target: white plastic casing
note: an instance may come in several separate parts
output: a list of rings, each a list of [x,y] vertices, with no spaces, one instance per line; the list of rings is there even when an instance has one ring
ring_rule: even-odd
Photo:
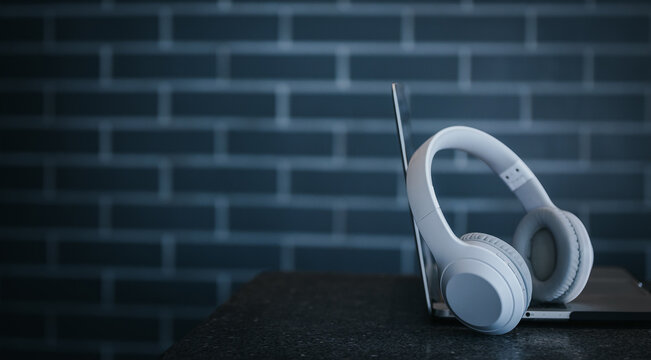
[[[420,146],[411,158],[407,173],[407,191],[410,207],[422,236],[435,257],[440,271],[440,284],[444,299],[452,311],[464,324],[476,330],[489,334],[503,334],[514,328],[522,317],[528,305],[528,300],[513,270],[493,252],[484,248],[468,244],[462,241],[453,233],[444,217],[434,191],[431,174],[432,160],[437,152],[444,149],[458,149],[469,153],[484,161],[490,168],[504,180],[506,184],[516,195],[527,211],[542,206],[554,206],[541,184],[531,171],[512,150],[487,133],[468,127],[456,126],[441,130]],[[481,303],[482,295],[495,300]],[[465,281],[476,286],[459,286]]]

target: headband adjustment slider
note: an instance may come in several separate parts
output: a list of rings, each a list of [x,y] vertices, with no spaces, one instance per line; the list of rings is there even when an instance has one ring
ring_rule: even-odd
[[[526,166],[522,160],[519,160],[511,166],[504,171],[500,173],[500,178],[504,181],[511,191],[515,191],[516,190],[523,185],[528,181],[534,177],[534,175],[530,169]]]

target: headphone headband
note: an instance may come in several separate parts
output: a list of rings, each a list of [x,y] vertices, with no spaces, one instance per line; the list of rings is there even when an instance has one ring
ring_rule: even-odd
[[[506,184],[516,195],[527,211],[543,206],[554,206],[551,200],[537,178],[518,156],[509,148],[501,142],[487,133],[473,128],[461,126],[454,126],[443,129],[423,143],[413,155],[410,161],[407,174],[407,190],[410,206],[417,224],[422,229],[421,233],[434,253],[443,253],[444,249],[438,250],[434,240],[443,236],[461,242],[451,230],[441,211],[432,183],[431,167],[434,156],[438,151],[446,149],[458,149],[474,155],[486,163]],[[422,221],[426,218],[432,218],[426,222]]]

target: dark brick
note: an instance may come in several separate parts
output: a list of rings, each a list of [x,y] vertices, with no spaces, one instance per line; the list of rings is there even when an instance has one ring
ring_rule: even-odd
[[[3,276],[0,280],[2,291],[1,295],[2,301],[19,302],[69,303],[99,303],[100,299],[100,281],[96,279],[51,278],[49,277],[17,277]]]
[[[229,168],[211,168],[183,167],[174,169],[173,176],[174,191],[179,192],[214,192],[237,193],[272,193],[276,191],[276,171],[272,170]]]
[[[641,198],[643,190],[643,179],[642,174],[580,173],[545,173],[537,175],[552,199],[564,198],[569,199],[605,199],[616,200]],[[438,197],[448,197],[461,199],[466,198],[511,198],[511,193],[498,177],[490,173],[453,174],[449,173],[433,174],[433,182]],[[593,180],[599,178],[599,183]]]
[[[320,55],[234,55],[231,57],[230,70],[230,74],[232,78],[253,79],[334,79],[335,75],[335,61],[334,56]]]
[[[26,153],[97,153],[99,140],[97,131],[91,130],[69,130],[47,129],[9,129],[0,131],[0,148],[1,152]]]
[[[196,306],[216,306],[216,301],[217,286],[215,281],[210,282],[200,281],[178,280],[117,280],[115,284],[115,303],[122,304],[161,305]]]
[[[594,266],[614,266],[623,268],[627,270],[637,279],[645,279],[646,275],[646,264],[645,253],[641,251],[601,251],[597,250],[594,255]]]
[[[651,211],[644,210],[638,211],[596,212],[590,213],[590,226],[589,231],[591,236],[595,238],[610,238],[614,239],[629,238],[647,239],[650,232],[651,234]]]
[[[525,34],[525,21],[523,17],[492,16],[455,16],[447,15],[445,16],[416,16],[414,34],[416,41],[457,42],[523,42]]]
[[[363,118],[393,118],[394,114],[392,106],[391,99],[389,94],[376,95],[364,94],[342,94],[296,94],[292,96],[291,103],[291,114],[296,117],[325,117],[354,119]]]
[[[16,91],[12,92],[0,92],[0,116],[13,115],[41,115],[43,112],[43,96],[41,93],[29,92],[21,92]]]
[[[93,42],[98,41],[121,42],[126,42],[150,40],[158,40],[158,21],[157,17],[144,16],[126,16],[122,17],[114,16],[85,16],[81,17],[60,17],[55,20],[55,32],[56,40],[61,41]]]
[[[401,162],[401,156],[398,139],[396,133],[390,134],[366,132],[358,132],[350,131],[346,137],[346,149],[348,157],[373,158],[389,158],[397,164]],[[421,144],[437,131],[433,129],[431,133],[412,133],[411,141],[407,140],[406,147],[412,146],[412,152],[416,150],[415,147]],[[436,154],[436,158],[452,158],[454,151],[445,149]]]
[[[351,3],[387,3],[406,4],[411,3],[418,4],[423,3],[432,4],[432,0],[408,0],[404,1],[398,0],[350,0]],[[454,3],[458,2],[458,0],[436,0],[436,3]]]
[[[647,0],[596,0],[596,3],[601,4],[648,4]]]
[[[145,229],[168,230],[174,229],[185,230],[214,230],[215,210],[213,206],[198,205],[194,206],[186,205],[167,205],[163,204],[149,205],[127,205],[119,204],[112,207],[112,219],[114,228],[131,229]]]
[[[193,0],[189,1],[185,0],[113,0],[117,3],[123,3],[127,4],[132,3],[163,3],[167,4],[184,3],[214,3],[214,1],[212,0]]]
[[[615,4],[648,4],[647,0],[596,0],[596,3],[601,4],[608,4],[606,5]]]
[[[531,4],[576,4],[583,3],[583,0],[473,0],[474,3],[479,4],[502,4],[500,3],[509,4],[524,4],[522,5]]]
[[[346,232],[350,234],[368,234],[388,236],[389,235],[413,235],[413,229],[408,209],[400,210],[367,210],[347,209],[346,228]]]
[[[581,42],[598,44],[613,43],[619,44],[624,43],[643,43],[649,41],[649,22],[648,17],[644,16],[539,16],[537,19],[537,34],[539,42],[562,42],[577,43]]]
[[[0,335],[4,338],[45,338],[45,317],[42,315],[18,313],[7,311],[1,311],[0,316],[3,322],[0,322]]]
[[[424,55],[410,56],[384,55],[357,55],[350,58],[350,75],[352,79],[367,80],[376,79],[400,81],[403,80],[448,80],[456,81],[458,76],[458,61],[456,56],[428,56]]]
[[[154,318],[129,317],[110,315],[68,315],[57,317],[57,336],[63,339],[90,340],[106,340],[136,342],[158,342],[158,320]]]
[[[150,349],[144,350],[132,350],[133,352],[127,350],[125,351],[115,351],[113,355],[113,360],[154,360],[160,358],[160,353],[154,350]],[[166,1],[172,1],[168,0]]]
[[[590,141],[591,145],[591,158],[597,160],[651,160],[651,134],[636,133],[638,134],[615,135],[617,134],[593,134]]]
[[[280,3],[333,3],[337,0],[274,0],[272,1],[266,1],[267,3],[271,2]],[[232,2],[237,3],[260,3],[260,0],[232,0]]]
[[[9,4],[16,5],[32,4],[55,5],[60,5],[61,3],[70,4],[98,4],[102,0],[67,0],[63,1],[59,0],[3,0],[2,4]]]
[[[99,167],[58,167],[56,170],[56,186],[58,190],[77,191],[133,191],[154,192],[158,190],[158,170],[154,168],[111,167],[110,167],[103,166]]]
[[[63,227],[86,228],[93,228],[98,226],[98,209],[96,205],[64,204],[22,203],[5,203],[0,203],[0,226],[12,228],[50,228]]]
[[[291,178],[292,192],[296,194],[312,194],[336,196],[396,196],[397,186],[397,175],[393,172],[363,172],[341,171],[299,171],[297,170],[292,172]]]
[[[467,119],[517,119],[519,116],[519,101],[518,97],[514,95],[452,94],[414,94],[412,97],[412,117],[417,118]]]
[[[602,200],[635,200],[643,198],[644,188],[644,179],[642,174],[618,173],[566,173],[564,174],[539,174],[538,177],[552,199],[564,198],[569,199]]]
[[[582,81],[582,60],[581,56],[540,55],[532,56],[528,55],[522,56],[504,56],[483,55],[472,57],[471,63],[472,69],[471,81],[543,81],[547,82],[558,81]]]
[[[98,241],[60,241],[58,247],[59,263],[65,265],[87,265],[110,266],[154,267],[159,267],[161,264],[161,248],[160,244],[143,243],[137,243]]]
[[[336,16],[295,16],[293,20],[293,31],[294,39],[301,41],[307,40],[318,41],[396,41],[400,40],[400,18],[396,16],[360,16],[338,15]]]
[[[43,185],[43,168],[36,166],[10,166],[2,165],[0,169],[0,189],[12,189],[31,190],[42,189]]]
[[[612,55],[596,55],[594,61],[594,77],[595,81],[614,82],[644,82],[648,83],[651,79],[651,56],[634,56]]]
[[[19,349],[0,349],[0,357],[7,359],[38,359],[61,360],[101,360],[100,352],[93,352],[86,350],[77,351],[51,350],[20,349]]]
[[[346,135],[346,149],[348,157],[357,157],[372,158],[385,157],[392,158],[396,161],[400,161],[400,149],[398,139],[396,134],[375,133],[355,133],[351,132]]]
[[[244,269],[267,270],[275,270],[280,268],[280,249],[278,246],[264,245],[258,245],[254,246],[248,245],[216,244],[180,244],[177,246],[176,259],[176,266],[179,268],[204,268],[227,269]]]
[[[300,132],[282,132],[260,131],[239,131],[235,130],[228,132],[228,137],[227,144],[229,153],[234,154],[280,155],[287,156],[332,156],[332,135],[328,133]]]
[[[455,198],[459,199],[472,198],[509,198],[512,196],[507,186],[497,176],[492,173],[439,173],[435,172],[432,179],[437,196],[441,198]]]
[[[213,135],[212,131],[191,130],[178,130],[173,130],[136,131],[122,130],[115,131],[112,136],[112,151],[119,154],[209,154],[213,153]]]
[[[265,40],[273,40],[277,39],[278,29],[278,20],[276,16],[258,15],[214,15],[208,16],[200,15],[196,16],[192,15],[185,15],[183,16],[175,16],[173,20],[173,25],[174,39],[179,40],[222,41]]]
[[[217,63],[216,54],[181,54],[176,53],[172,54],[116,54],[113,59],[113,76],[117,78],[214,78],[217,74]]]
[[[329,271],[360,273],[400,273],[400,251],[392,249],[341,248],[321,247],[299,247],[295,249],[295,269],[302,271]]]
[[[3,238],[0,242],[0,264],[46,264],[46,245],[43,240],[27,239],[21,239],[19,240]]]
[[[14,78],[97,78],[99,75],[99,57],[96,55],[85,55],[71,54],[61,55],[39,54],[20,55],[12,54],[5,54],[0,56],[0,76],[7,79]]]
[[[172,110],[174,115],[205,116],[227,116],[250,117],[269,117],[275,115],[275,94],[253,93],[226,93],[204,92],[175,92],[172,96]]]
[[[466,232],[480,232],[492,235],[506,241],[510,241],[519,223],[525,214],[523,211],[503,212],[474,212],[472,211],[467,214],[467,221]],[[464,234],[456,233],[458,237]]]
[[[57,93],[55,97],[56,105],[56,114],[66,116],[156,116],[158,111],[158,105],[157,94],[153,93],[140,93],[94,92],[92,93],[87,92],[83,93]]]
[[[18,17],[14,18],[10,17],[2,17],[0,24],[0,42],[40,42],[43,40],[44,30],[44,23],[42,18],[38,17]]]
[[[256,232],[278,231],[281,232],[322,232],[329,233],[332,229],[332,214],[330,210],[291,207],[293,208],[269,207],[253,207],[233,206],[230,208],[229,219],[230,229],[235,231]]]
[[[185,317],[181,318],[175,318],[173,321],[173,337],[174,341],[178,341],[196,327],[203,322],[204,318],[196,318]]]
[[[578,135],[552,134],[504,134],[506,135],[493,134],[502,142],[512,149],[523,159],[577,159],[579,156],[579,142]]]
[[[545,95],[534,95],[532,99],[532,111],[534,119],[547,120],[582,120],[586,121],[595,120],[611,120],[642,121],[644,118],[644,96],[635,94],[623,95],[612,94],[606,95],[579,95],[567,94]]]

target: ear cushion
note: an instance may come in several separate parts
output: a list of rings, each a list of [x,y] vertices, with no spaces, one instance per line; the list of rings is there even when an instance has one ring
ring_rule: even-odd
[[[524,257],[532,276],[533,290],[533,300],[548,302],[564,302],[569,298],[568,294],[577,292],[574,283],[579,273],[581,258],[580,242],[585,242],[580,234],[584,227],[578,228],[571,218],[558,208],[548,207],[542,207],[530,211],[521,221],[516,230],[513,240],[513,247]],[[582,277],[587,277],[582,271]]]
[[[462,241],[486,248],[490,250],[496,251],[497,255],[504,260],[515,273],[525,294],[526,302],[528,304],[530,303],[532,296],[532,281],[530,273],[526,263],[522,256],[512,247],[508,244],[500,239],[491,235],[483,233],[468,233],[460,237]]]
[[[579,250],[579,264],[576,276],[573,283],[567,291],[556,300],[565,303],[572,301],[581,293],[587,283],[593,264],[594,254],[590,239],[587,231],[585,227],[578,217],[567,211],[562,211],[569,219],[578,236]]]

